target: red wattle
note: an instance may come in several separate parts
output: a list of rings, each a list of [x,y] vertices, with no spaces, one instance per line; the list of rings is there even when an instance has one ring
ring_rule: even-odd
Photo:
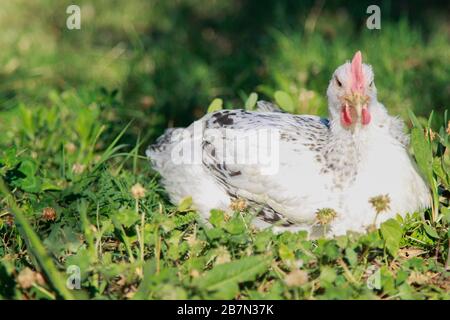
[[[350,109],[349,106],[344,106],[341,111],[341,122],[346,126],[350,126],[352,123],[352,118],[350,113]]]
[[[362,124],[365,125],[369,124],[371,120],[371,116],[367,108],[368,107],[363,107],[362,110]]]

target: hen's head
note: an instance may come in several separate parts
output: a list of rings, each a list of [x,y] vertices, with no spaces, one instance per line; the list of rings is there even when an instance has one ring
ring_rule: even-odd
[[[374,82],[374,77],[371,66],[362,63],[362,56],[360,51],[355,53],[351,62],[347,62],[336,69],[330,82],[327,92],[329,103],[330,116],[334,119],[340,119],[341,126],[347,129],[357,126],[367,126],[371,121],[371,106],[376,100],[376,88]]]

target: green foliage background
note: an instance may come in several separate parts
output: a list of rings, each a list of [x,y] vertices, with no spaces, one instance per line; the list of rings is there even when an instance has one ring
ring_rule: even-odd
[[[73,1],[18,1],[3,2],[0,6],[0,172],[1,179],[0,227],[0,297],[8,299],[104,298],[111,299],[229,298],[250,299],[344,299],[348,298],[391,299],[449,299],[448,259],[449,237],[449,170],[448,111],[450,98],[450,28],[448,10],[438,1],[388,1],[380,3],[382,18],[381,30],[365,29],[366,9],[373,1],[267,1],[233,0],[200,1],[194,0],[162,1],[77,1],[81,8],[81,30],[69,30],[65,27],[67,6]],[[402,116],[413,131],[411,149],[433,190],[433,210],[415,213],[405,219],[392,220],[379,231],[327,240],[308,241],[302,233],[277,235],[248,229],[250,218],[244,211],[229,217],[219,211],[213,213],[213,229],[204,229],[188,200],[176,207],[168,203],[155,175],[142,155],[145,148],[168,126],[183,126],[203,115],[214,98],[223,98],[225,108],[242,108],[251,105],[257,92],[259,98],[287,101],[290,112],[326,115],[325,92],[331,73],[358,49],[375,70],[379,98],[392,113]],[[82,290],[67,290],[65,271],[69,265],[79,265]],[[381,283],[374,291],[366,286],[371,270],[378,270]],[[130,190],[138,182],[146,189],[145,196],[136,201]],[[433,141],[423,134],[431,127],[437,135]],[[48,208],[54,209],[55,219],[47,217]]]

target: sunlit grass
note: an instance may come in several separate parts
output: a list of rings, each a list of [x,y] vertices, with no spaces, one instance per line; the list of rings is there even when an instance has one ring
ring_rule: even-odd
[[[406,19],[384,21],[381,31],[358,30],[346,11],[323,10],[314,23],[304,24],[303,17],[311,17],[310,10],[283,13],[282,3],[266,26],[246,19],[238,33],[228,21],[239,22],[244,10],[227,1],[199,5],[194,1],[162,2],[123,1],[111,6],[109,1],[80,1],[83,14],[82,31],[65,30],[65,3],[14,1],[0,5],[1,47],[0,68],[0,298],[15,299],[97,298],[118,299],[238,298],[243,299],[450,299],[449,264],[450,177],[449,128],[448,120],[450,46],[444,20],[435,19],[426,32]],[[417,159],[433,190],[433,208],[395,220],[365,235],[352,234],[334,239],[309,241],[304,233],[278,235],[249,228],[251,216],[244,209],[231,215],[216,210],[211,213],[212,228],[205,227],[187,198],[176,206],[170,203],[143,153],[144,148],[167,126],[183,125],[204,114],[208,107],[253,108],[256,97],[285,101],[297,113],[326,114],[325,90],[333,70],[358,49],[362,50],[365,60],[373,65],[380,99],[393,114],[401,115],[413,130],[411,152]],[[68,266],[80,267],[81,290],[69,290],[66,286]],[[367,285],[374,273],[380,275],[380,284],[374,289]]]

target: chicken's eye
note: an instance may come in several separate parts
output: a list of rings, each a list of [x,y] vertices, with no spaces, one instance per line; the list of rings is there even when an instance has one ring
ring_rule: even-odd
[[[335,80],[338,86],[341,87],[342,87],[342,84],[336,76],[335,75]]]
[[[374,81],[375,80],[372,80],[369,85],[369,87],[373,87]]]

